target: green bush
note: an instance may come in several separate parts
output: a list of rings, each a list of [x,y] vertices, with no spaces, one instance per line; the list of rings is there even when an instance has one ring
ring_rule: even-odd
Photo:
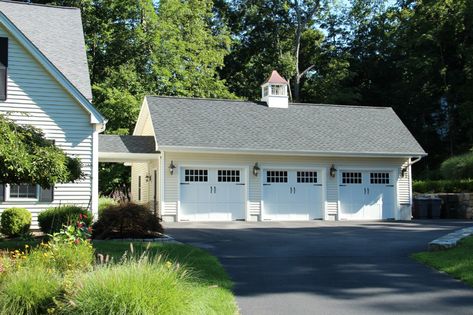
[[[50,234],[58,232],[62,229],[64,225],[70,225],[74,223],[79,220],[80,215],[85,216],[83,220],[89,226],[92,222],[92,214],[85,209],[77,206],[69,205],[65,205],[67,206],[62,206],[50,208],[40,213],[38,217],[38,221],[41,231],[44,233]]]
[[[54,299],[60,295],[61,291],[61,278],[53,271],[38,267],[32,268],[21,268],[14,272],[7,274],[1,283],[0,290],[0,314],[46,314],[48,309],[54,306]]]
[[[30,226],[32,217],[30,212],[26,209],[22,208],[8,208],[10,209],[5,209],[1,215],[1,232],[8,236],[18,236],[29,231]]]
[[[99,198],[98,212],[100,217],[103,211],[104,210],[112,206],[114,206],[118,204],[113,198],[105,197],[104,198],[103,196]]]
[[[146,206],[130,203],[118,204],[120,205],[111,206],[103,210],[102,214],[93,226],[93,236],[98,239],[119,238],[139,238],[156,237],[158,234],[163,232],[163,229],[158,218]]]
[[[427,180],[423,181],[413,181],[413,191],[417,193],[450,193],[469,192],[473,192],[473,180]]]
[[[440,171],[443,177],[443,178],[452,180],[465,179],[473,179],[473,151],[468,153],[452,157],[446,160],[441,164]]]
[[[188,275],[170,263],[168,264],[143,260],[139,261],[130,260],[120,264],[103,266],[79,278],[79,282],[73,289],[66,293],[67,302],[65,313],[72,314],[138,314],[209,314],[208,310],[202,309],[196,300],[194,286],[188,279]]]

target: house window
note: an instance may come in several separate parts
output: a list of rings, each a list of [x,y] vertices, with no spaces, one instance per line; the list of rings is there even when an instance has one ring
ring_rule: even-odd
[[[370,174],[370,183],[373,184],[389,184],[390,180],[389,179],[389,173],[387,172],[373,172],[371,173]]]
[[[141,176],[138,176],[138,201],[141,201],[142,186],[141,181]]]
[[[362,182],[362,173],[360,172],[342,172],[342,183],[345,184],[361,184]]]
[[[317,183],[317,172],[313,171],[298,171],[297,174],[297,183]]]
[[[269,183],[287,183],[288,181],[288,175],[287,171],[267,171],[266,176],[266,182]]]
[[[218,182],[240,182],[240,170],[218,170]]]
[[[264,86],[266,87],[263,87],[263,97],[267,96],[268,94],[268,86]]]
[[[38,190],[38,186],[37,185],[29,184],[10,184],[9,187],[7,195],[9,200],[38,200],[39,196]]]
[[[185,172],[185,182],[207,182],[208,180],[208,170],[204,169],[186,169]]]

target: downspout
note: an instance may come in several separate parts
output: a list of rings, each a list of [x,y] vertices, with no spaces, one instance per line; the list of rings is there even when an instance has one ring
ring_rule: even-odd
[[[422,156],[418,156],[413,160],[412,161],[410,157],[409,160],[408,165],[409,183],[409,203],[412,208],[413,205],[413,196],[412,177],[412,165],[418,162],[422,159]]]

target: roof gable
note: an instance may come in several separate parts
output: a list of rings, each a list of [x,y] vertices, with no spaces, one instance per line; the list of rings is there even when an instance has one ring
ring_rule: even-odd
[[[288,109],[268,108],[264,103],[223,100],[159,97],[146,97],[152,119],[158,146],[161,150],[166,150],[166,147],[176,149],[191,148],[205,150],[220,150],[278,152],[332,155],[364,155],[409,156],[425,155],[424,151],[391,108],[310,104],[291,104]]]
[[[12,4],[8,2],[0,1],[0,24],[4,26],[8,31],[48,72],[76,99],[83,108],[91,114],[91,123],[105,123],[106,121],[104,117],[96,110],[90,102],[78,89],[45,55],[12,21],[5,15],[2,5]],[[89,90],[90,88],[90,81],[89,83]]]
[[[0,10],[64,75],[87,99],[91,100],[92,96],[90,78],[88,68],[85,44],[80,10],[75,8],[58,7],[39,5],[35,5],[24,3],[0,1]]]

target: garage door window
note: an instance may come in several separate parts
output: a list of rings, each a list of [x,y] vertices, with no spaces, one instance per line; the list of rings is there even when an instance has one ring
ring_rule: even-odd
[[[208,180],[208,170],[202,169],[186,169],[185,172],[185,181],[188,182],[207,182]]]
[[[298,171],[297,174],[297,183],[317,183],[317,172],[313,171]]]
[[[238,170],[218,170],[218,182],[240,182],[240,171]]]
[[[267,171],[267,177],[266,179],[267,183],[287,183],[288,181],[288,172],[286,171]]]
[[[342,172],[342,183],[345,184],[361,184],[362,182],[362,173],[360,172]]]
[[[370,175],[370,183],[373,184],[389,184],[389,173],[385,172],[371,172]]]

